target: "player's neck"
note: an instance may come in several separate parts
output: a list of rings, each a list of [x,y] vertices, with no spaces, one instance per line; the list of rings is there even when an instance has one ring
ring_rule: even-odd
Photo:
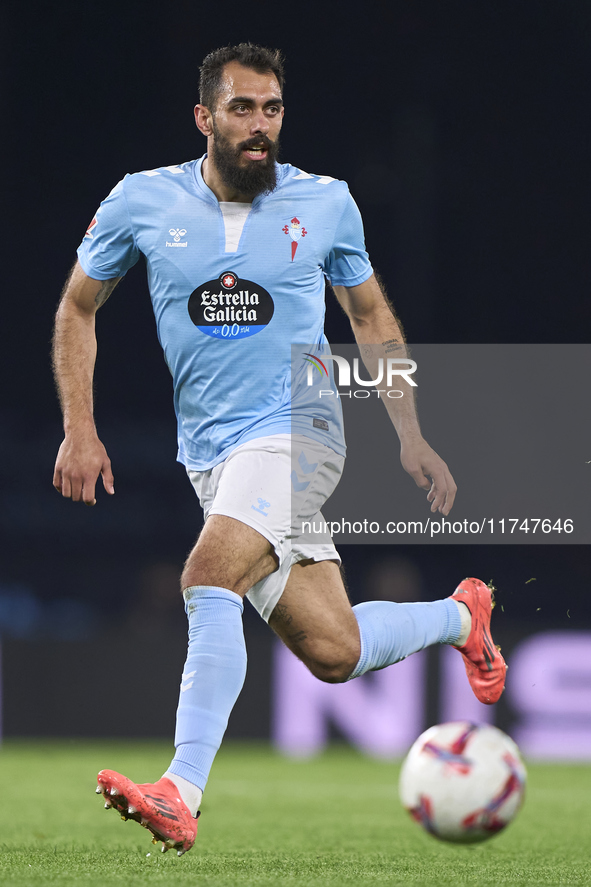
[[[229,202],[252,203],[253,196],[236,191],[223,182],[214,164],[206,157],[203,162],[201,169],[204,182],[215,195],[220,202]]]

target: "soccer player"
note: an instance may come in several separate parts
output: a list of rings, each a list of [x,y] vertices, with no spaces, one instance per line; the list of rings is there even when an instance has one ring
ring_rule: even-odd
[[[473,690],[482,702],[495,703],[504,687],[505,663],[490,639],[491,591],[477,579],[464,580],[450,597],[430,603],[402,604],[377,600],[351,608],[341,578],[339,557],[328,533],[307,537],[300,532],[304,520],[321,523],[320,509],[338,482],[345,454],[338,398],[318,398],[318,385],[307,385],[307,358],[331,365],[323,330],[325,277],[331,284],[370,368],[404,342],[402,331],[373,271],[365,249],[360,215],[345,183],[276,162],[283,116],[283,68],[280,54],[248,43],[211,52],[202,63],[196,125],[207,140],[207,154],[199,160],[126,176],[102,203],[83,240],[56,315],[54,366],[64,418],[65,438],[58,453],[53,484],[64,497],[93,506],[99,474],[107,493],[114,494],[114,477],[93,420],[92,383],[96,351],[95,314],[130,268],[144,255],[159,338],[173,378],[180,455],[204,509],[205,525],[183,568],[182,589],[189,622],[188,654],[181,682],[173,762],[157,783],[138,785],[110,769],[99,772],[97,790],[109,805],[148,828],[165,851],[173,846],[181,855],[194,844],[201,795],[245,676],[246,656],[241,620],[244,595],[292,651],[323,681],[341,682],[394,663],[433,643],[448,643],[460,648]],[[456,488],[448,468],[421,436],[412,397],[384,400],[401,442],[401,463],[427,495],[432,512],[450,513]],[[302,342],[293,370],[291,346]]]

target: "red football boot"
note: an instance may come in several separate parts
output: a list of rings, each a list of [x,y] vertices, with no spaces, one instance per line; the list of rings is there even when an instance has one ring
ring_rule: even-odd
[[[494,601],[493,590],[476,578],[467,578],[460,583],[451,598],[466,605],[471,613],[472,620],[471,629],[467,642],[461,647],[456,647],[463,656],[466,672],[472,689],[480,703],[491,704],[496,703],[504,689],[506,672],[507,667],[498,647],[493,644],[490,633],[490,620]]]
[[[175,848],[179,857],[191,848],[195,841],[197,830],[197,822],[179,795],[178,789],[172,781],[165,777],[152,784],[136,784],[123,775],[111,770],[101,770],[98,775],[96,792],[102,794],[105,799],[105,808],[114,807],[124,820],[131,819],[138,822],[153,834],[153,843],[163,842],[162,852]]]

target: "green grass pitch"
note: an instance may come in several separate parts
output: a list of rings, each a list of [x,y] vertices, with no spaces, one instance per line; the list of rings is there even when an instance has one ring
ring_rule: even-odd
[[[120,770],[138,782],[157,779],[170,761],[170,747],[160,743],[10,742],[0,748],[0,885],[101,885],[162,885],[202,887],[257,885],[316,887],[323,885],[587,885],[591,884],[590,824],[591,768],[577,765],[530,765],[527,802],[510,829],[485,844],[468,847],[447,846],[424,834],[400,807],[397,796],[398,765],[370,760],[345,747],[336,747],[312,761],[288,761],[261,745],[228,744],[218,755],[204,801],[197,842],[192,851],[179,859],[173,851],[163,855],[150,842],[148,832],[104,809],[100,797],[94,794],[96,773],[102,766]]]

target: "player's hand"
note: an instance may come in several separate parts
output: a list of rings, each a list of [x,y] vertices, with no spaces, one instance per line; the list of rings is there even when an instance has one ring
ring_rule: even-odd
[[[438,511],[444,515],[449,514],[455,498],[457,487],[447,465],[427,443],[423,438],[417,438],[410,441],[402,442],[401,449],[401,462],[403,467],[411,476],[419,487],[429,491],[427,499],[431,504],[431,513]]]
[[[82,434],[67,434],[58,451],[53,478],[53,486],[66,498],[70,498],[75,502],[83,502],[90,507],[96,504],[95,489],[99,475],[101,475],[106,493],[114,495],[114,479],[109,458],[105,448],[94,431]]]

